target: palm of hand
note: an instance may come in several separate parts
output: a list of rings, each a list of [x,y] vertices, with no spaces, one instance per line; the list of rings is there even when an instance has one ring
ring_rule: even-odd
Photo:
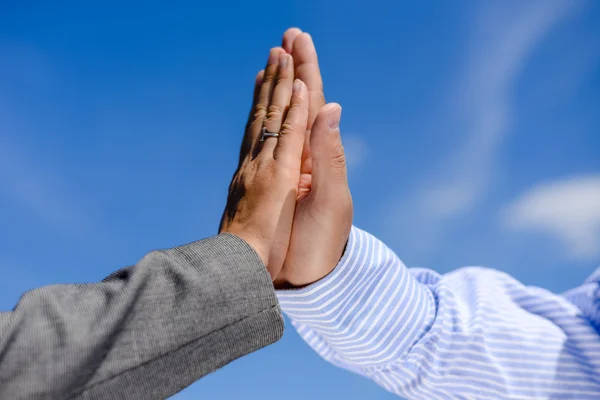
[[[276,287],[299,287],[307,285],[321,279],[333,270],[341,258],[350,232],[352,221],[352,201],[347,182],[332,187],[318,188],[312,188],[312,174],[304,172],[301,176],[299,186],[293,225],[288,250],[282,270],[275,282]]]

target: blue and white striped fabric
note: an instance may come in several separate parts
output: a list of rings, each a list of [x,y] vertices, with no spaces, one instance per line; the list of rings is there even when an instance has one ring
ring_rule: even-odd
[[[281,305],[304,340],[327,361],[370,378],[389,391],[409,399],[600,399],[600,269],[584,285],[560,296],[543,289],[525,286],[503,272],[477,267],[463,268],[442,276],[427,269],[408,269],[389,248],[368,233],[353,227],[345,254],[334,271],[318,282],[302,289],[279,291],[278,295]]]

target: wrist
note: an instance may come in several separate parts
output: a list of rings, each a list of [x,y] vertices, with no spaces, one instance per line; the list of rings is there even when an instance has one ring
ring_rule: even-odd
[[[286,280],[283,285],[280,284],[275,287],[279,297],[280,293],[286,299],[288,295],[294,297],[297,295],[303,296],[310,293],[310,298],[317,296],[326,287],[336,286],[349,279],[349,275],[355,274],[355,266],[357,258],[361,252],[361,244],[359,238],[361,230],[353,227],[348,238],[342,255],[337,264],[332,268],[328,269],[327,273],[309,282],[297,284],[292,281]]]
[[[342,248],[341,253],[337,251],[319,255],[314,253],[296,260],[293,265],[286,262],[282,271],[274,281],[275,290],[298,290],[318,283],[327,278],[343,264],[348,262],[348,255],[352,246],[351,233],[350,231],[342,242],[344,246],[330,246],[330,248],[337,247]]]

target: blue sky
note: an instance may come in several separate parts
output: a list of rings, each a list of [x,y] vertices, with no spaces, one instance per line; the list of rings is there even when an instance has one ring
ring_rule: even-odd
[[[320,57],[327,99],[343,104],[342,135],[348,154],[356,224],[383,239],[410,266],[428,267],[443,272],[465,265],[483,265],[504,270],[526,283],[561,291],[578,284],[600,264],[600,3],[592,1],[402,2],[383,1],[209,2],[63,2],[55,7],[39,1],[2,1],[0,8],[0,276],[0,310],[11,310],[23,291],[46,284],[94,281],[123,266],[134,263],[150,250],[187,243],[216,233],[247,115],[254,77],[287,27],[298,26],[313,35]],[[330,366],[312,353],[291,328],[279,343],[235,362],[180,393],[176,399],[390,399],[394,397],[362,378]]]

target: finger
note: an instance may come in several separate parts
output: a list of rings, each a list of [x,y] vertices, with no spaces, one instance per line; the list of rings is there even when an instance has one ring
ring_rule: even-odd
[[[318,197],[320,192],[325,193],[332,190],[339,190],[340,185],[348,185],[347,180],[345,156],[340,134],[339,125],[341,114],[341,108],[339,104],[331,103],[323,107],[319,111],[312,129],[310,138],[310,142],[312,161],[312,185],[311,190]]]
[[[251,124],[253,121],[253,115],[255,106],[258,99],[258,95],[261,88],[265,70],[260,70],[256,76],[255,81],[254,88],[253,99],[246,125],[240,151],[238,168],[246,156],[251,147],[251,141],[249,133]]]
[[[282,42],[282,46],[285,51],[291,55],[292,51],[294,40],[303,32],[298,28],[294,27],[287,29],[283,36]]]
[[[296,79],[293,86],[293,92],[289,110],[282,125],[276,148],[273,156],[279,169],[283,167],[293,170],[297,170],[299,175],[302,151],[308,118],[308,110],[309,104],[307,87],[301,80]]]
[[[279,133],[281,129],[283,119],[289,107],[294,78],[293,61],[291,55],[281,52],[279,62],[279,69],[275,85],[265,120],[263,125],[267,132]],[[277,138],[266,138],[260,151],[272,155],[278,141]]]
[[[248,132],[249,138],[252,148],[256,148],[267,111],[276,82],[279,66],[278,67],[280,54],[284,54],[284,50],[279,47],[271,49],[263,77],[262,82],[254,109],[254,114],[252,119],[252,123]]]
[[[257,102],[259,93],[260,93],[260,89],[262,85],[264,76],[265,70],[263,69],[256,75],[255,82],[253,98],[253,107],[256,102]]]
[[[319,67],[316,50],[311,36],[304,32],[297,36],[293,43],[292,55],[294,59],[295,67],[295,77],[305,82],[308,89],[310,106],[309,111],[309,118],[308,129],[310,130],[313,122],[318,112],[325,104],[322,80]]]

